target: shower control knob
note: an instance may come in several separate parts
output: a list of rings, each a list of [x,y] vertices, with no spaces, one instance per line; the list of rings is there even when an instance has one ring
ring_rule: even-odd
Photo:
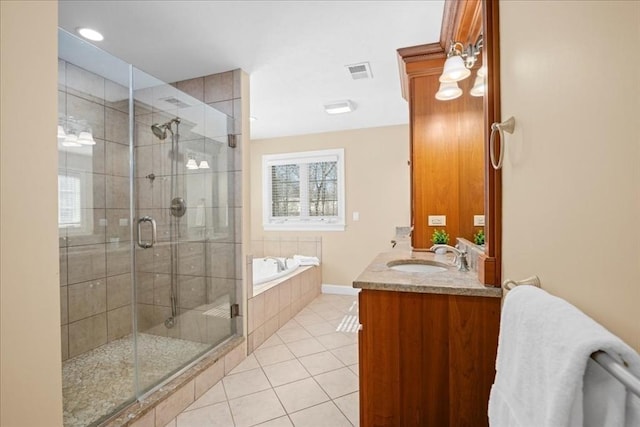
[[[172,200],[170,208],[171,214],[172,215],[176,217],[181,217],[185,214],[186,210],[186,203],[184,199],[180,197],[176,197]]]

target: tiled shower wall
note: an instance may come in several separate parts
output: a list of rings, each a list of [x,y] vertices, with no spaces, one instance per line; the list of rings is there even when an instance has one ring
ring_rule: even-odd
[[[130,333],[132,325],[131,300],[128,207],[128,89],[59,59],[59,116],[63,122],[68,117],[85,120],[92,130],[96,145],[59,150],[59,174],[78,178],[82,189],[82,211],[80,227],[60,229],[60,260],[62,360],[72,357]]]
[[[242,206],[241,185],[242,179],[242,153],[240,81],[240,69],[175,83],[171,85],[227,115],[228,119],[223,141],[214,141],[189,131],[191,125],[183,118],[180,128],[180,144],[182,157],[178,169],[177,194],[184,197],[187,203],[187,214],[180,219],[180,242],[178,246],[178,310],[180,314],[177,327],[166,329],[163,322],[170,314],[170,247],[169,243],[170,169],[170,136],[161,142],[149,131],[152,123],[164,123],[176,116],[169,113],[136,106],[135,125],[136,158],[148,160],[138,162],[136,170],[136,184],[140,216],[150,215],[158,221],[158,245],[152,249],[137,251],[138,309],[138,329],[143,332],[210,343],[229,334],[229,321],[217,327],[206,324],[216,320],[201,314],[216,305],[228,303],[229,295],[239,303],[242,289],[241,236]],[[196,161],[208,160],[211,169],[188,170],[184,168],[189,155],[193,155]],[[228,147],[227,134],[235,134],[237,148]],[[152,173],[157,177],[153,181],[145,177]]]
[[[92,130],[96,145],[76,150],[69,148],[59,150],[59,173],[80,177],[83,189],[82,227],[74,229],[60,228],[60,260],[62,360],[76,356],[132,332],[132,304],[129,208],[129,184],[128,89],[64,61],[59,60],[59,116],[63,119],[70,116],[87,121]],[[183,338],[207,342],[217,339],[210,333],[229,333],[227,320],[226,331],[212,332],[212,328],[200,328],[195,319],[205,316],[191,316],[193,322],[189,323],[188,311],[215,301],[217,296],[234,293],[240,305],[241,285],[241,156],[242,144],[240,106],[240,70],[177,83],[178,88],[231,116],[227,131],[236,135],[237,149],[228,148],[225,164],[217,173],[228,175],[224,190],[228,192],[228,206],[207,206],[206,223],[210,225],[215,218],[228,218],[226,230],[209,231],[192,227],[184,235],[188,238],[179,244],[179,270],[186,273],[179,280],[179,298],[186,320],[171,332]],[[160,177],[153,188],[145,176],[153,172],[161,161],[168,158],[167,144],[157,144],[149,128],[152,123],[163,123],[173,116],[136,103],[135,132],[134,139],[137,151],[136,186],[141,215],[152,214],[159,221],[159,240],[166,239],[168,219],[167,189]],[[160,326],[170,310],[168,271],[169,248],[166,244],[138,254],[138,269],[139,331],[172,335]],[[204,174],[182,175],[179,184],[205,192],[210,175]],[[189,205],[187,221],[193,222],[198,210],[198,203]],[[188,132],[184,132],[185,147],[192,143]],[[199,238],[192,233],[202,233]]]

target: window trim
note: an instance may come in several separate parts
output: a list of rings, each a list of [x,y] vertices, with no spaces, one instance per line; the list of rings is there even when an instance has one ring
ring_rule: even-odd
[[[343,148],[289,153],[262,155],[263,209],[263,230],[268,231],[344,231],[346,227],[344,150]],[[271,166],[289,164],[312,163],[323,161],[337,161],[337,178],[338,212],[335,220],[329,221],[325,218],[304,217],[299,219],[291,217],[278,219],[271,216],[272,195]]]

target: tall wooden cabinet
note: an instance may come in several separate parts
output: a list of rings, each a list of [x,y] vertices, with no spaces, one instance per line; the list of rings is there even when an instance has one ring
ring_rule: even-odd
[[[454,100],[446,101],[436,100],[434,96],[439,87],[439,73],[410,78],[411,158],[411,187],[413,238],[413,248],[426,249],[432,245],[430,240],[434,229],[446,229],[455,243],[455,237],[463,237],[472,241],[474,234],[483,227],[474,227],[474,215],[484,215],[484,135],[483,98],[468,95],[474,79],[469,78],[459,83],[464,95]],[[446,215],[446,226],[428,226],[428,215]]]
[[[361,330],[359,334],[360,388],[360,425],[365,426],[479,427],[488,425],[487,406],[490,390],[495,374],[494,370],[499,324],[500,298],[489,297],[403,292],[363,289],[359,294]]]

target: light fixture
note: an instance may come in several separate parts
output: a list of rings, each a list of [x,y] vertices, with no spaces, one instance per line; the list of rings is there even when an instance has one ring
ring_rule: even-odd
[[[189,157],[189,159],[186,164],[186,168],[191,170],[198,169],[198,165],[193,157]]]
[[[58,143],[65,147],[73,147],[90,146],[97,145],[92,135],[92,131],[86,120],[78,119],[69,115],[68,117],[60,117],[57,129],[57,135]]]
[[[465,63],[461,56],[454,54],[451,56],[449,56],[445,62],[442,75],[438,78],[440,82],[457,82],[465,79],[470,76],[471,72],[470,70],[466,68]]]
[[[331,102],[327,104],[324,104],[324,108],[326,113],[334,115],[335,114],[341,114],[351,112],[356,109],[356,104],[349,100],[345,100],[341,101],[337,101]]]
[[[469,91],[470,95],[476,97],[480,97],[484,96],[486,89],[486,84],[485,77],[482,76],[478,73],[474,82],[473,88]]]
[[[89,28],[83,27],[85,28],[77,28],[76,30],[78,34],[87,39],[93,41],[102,41],[104,38],[102,34],[97,31],[90,28]]]
[[[449,51],[443,67],[443,71],[439,78],[441,84],[439,89],[435,96],[439,100],[449,100],[457,98],[462,95],[462,90],[457,86],[457,82],[465,79],[471,75],[471,70],[475,64],[483,46],[483,37],[481,33],[474,45],[470,44],[466,47],[460,42],[451,41]],[[469,93],[473,96],[483,96],[486,88],[486,67],[481,67],[478,71],[473,87]]]
[[[201,169],[209,169],[210,167],[207,160],[202,160],[199,165],[198,168]]]
[[[458,98],[462,95],[462,89],[458,87],[457,82],[442,82],[438,91],[435,96],[437,100],[450,100]]]

